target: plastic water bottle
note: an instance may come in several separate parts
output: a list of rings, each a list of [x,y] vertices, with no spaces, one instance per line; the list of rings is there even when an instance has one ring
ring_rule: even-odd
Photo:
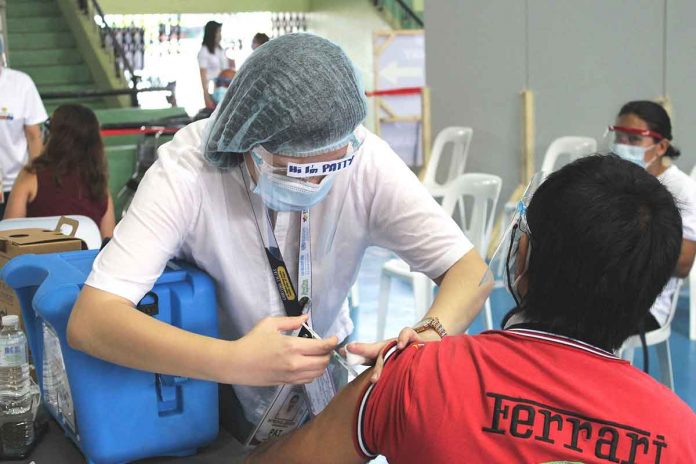
[[[55,354],[57,338],[51,333],[51,329],[43,322],[43,338],[44,346],[43,361],[42,365],[43,377],[42,381],[44,397],[44,401],[53,412],[57,414],[59,413],[57,389],[57,376],[55,370]]]
[[[2,316],[2,330],[0,330],[0,440],[2,455],[6,457],[22,457],[27,453],[34,440],[33,413],[35,398],[29,371],[27,339],[19,327],[19,320],[17,315]]]

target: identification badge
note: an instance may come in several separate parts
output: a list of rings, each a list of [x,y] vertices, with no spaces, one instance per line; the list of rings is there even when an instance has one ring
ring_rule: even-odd
[[[246,443],[247,446],[256,446],[267,440],[281,436],[297,428],[305,422],[309,416],[309,412],[305,395],[304,389],[302,385],[282,385],[278,390],[272,402],[248,439]]]

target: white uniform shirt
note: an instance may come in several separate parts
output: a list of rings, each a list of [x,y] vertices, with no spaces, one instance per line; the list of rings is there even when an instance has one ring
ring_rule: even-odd
[[[199,65],[198,67],[206,70],[208,81],[214,80],[219,75],[221,71],[229,67],[228,62],[223,49],[218,47],[212,55],[205,45],[203,45],[198,53],[197,57]]]
[[[7,68],[0,68],[0,169],[2,169],[2,191],[10,191],[19,172],[28,161],[27,140],[24,130],[24,126],[39,124],[46,120],[48,116],[32,79],[26,73]]]
[[[681,214],[683,231],[683,238],[687,240],[696,241],[696,182],[683,172],[674,164],[657,177],[674,197]],[[672,278],[668,282],[663,290],[651,308],[651,312],[660,325],[664,325],[667,321],[671,307],[672,298],[677,287],[678,282],[678,278]]]
[[[96,259],[86,284],[127,298],[135,304],[149,291],[171,257],[182,257],[207,272],[216,281],[221,338],[236,339],[246,334],[264,317],[285,315],[250,205],[250,198],[261,206],[261,198],[247,190],[242,177],[244,165],[225,171],[210,166],[201,155],[201,139],[207,120],[191,124],[177,133],[173,140],[159,148],[159,159],[147,172],[125,217],[117,226],[112,240]],[[371,245],[385,247],[399,254],[413,269],[434,278],[440,276],[473,247],[460,229],[432,198],[416,177],[383,140],[361,127],[364,141],[351,166],[338,174],[328,196],[310,211],[312,262],[312,318],[314,327],[321,336],[335,335],[342,341],[353,329],[344,301],[358,272],[366,248]],[[296,286],[299,245],[299,213],[278,213],[274,233],[292,279]],[[266,407],[264,401],[272,390],[236,386],[235,390],[250,420],[256,420]],[[332,237],[331,246],[325,247],[327,237]],[[249,411],[249,405],[259,405],[256,411]]]

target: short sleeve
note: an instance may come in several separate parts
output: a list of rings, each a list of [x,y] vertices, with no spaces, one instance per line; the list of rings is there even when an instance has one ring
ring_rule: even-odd
[[[399,442],[395,432],[404,425],[403,392],[402,384],[405,378],[404,374],[410,365],[407,359],[393,361],[397,358],[408,358],[408,349],[401,352],[397,351],[396,340],[385,348],[384,355],[385,364],[379,382],[369,384],[360,396],[355,415],[355,423],[353,439],[355,447],[359,454],[366,459],[373,459],[385,450],[381,449],[377,444],[394,443]]]
[[[432,279],[442,275],[463,256],[473,248],[471,243],[452,219],[433,198],[419,180],[385,142],[379,140],[377,150],[365,164],[362,175],[369,179],[372,198],[369,214],[369,231],[371,244],[386,248],[396,253],[409,264],[413,271],[422,272]]]
[[[24,125],[35,125],[44,122],[48,117],[48,116],[38,91],[34,83],[30,77],[26,76],[26,84],[24,108]]]
[[[207,69],[207,58],[208,54],[206,49],[204,48],[206,47],[201,47],[201,48],[198,53],[197,57],[198,65],[199,63],[199,68]]]
[[[95,260],[92,271],[87,280],[87,285],[121,296],[136,304],[152,287],[161,274],[168,261],[177,254],[197,218],[201,200],[201,190],[198,184],[202,161],[199,154],[200,137],[190,137],[191,132],[200,128],[201,123],[195,123],[178,132],[174,140],[160,147],[158,159],[146,173],[124,218],[117,226],[112,239]]]
[[[685,190],[686,194],[681,199],[679,207],[682,219],[683,234],[683,238],[687,240],[696,241],[696,182],[690,179],[687,180],[690,182],[689,188]]]

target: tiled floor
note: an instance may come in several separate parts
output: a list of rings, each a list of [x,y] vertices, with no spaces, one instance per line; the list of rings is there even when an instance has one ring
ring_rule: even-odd
[[[688,340],[688,291],[683,290],[679,301],[677,313],[673,322],[670,343],[675,381],[676,393],[688,403],[692,409],[696,409],[696,341]],[[379,290],[380,269],[385,260],[392,256],[388,251],[376,248],[370,248],[365,256],[359,277],[360,306],[357,312],[357,326],[354,340],[369,341],[376,339],[377,306]],[[410,284],[392,279],[386,335],[388,337],[396,335],[402,327],[413,323],[415,319],[412,292]],[[496,289],[492,296],[492,307],[495,326],[499,326],[500,320],[512,305],[512,299],[504,289]],[[480,315],[470,329],[470,333],[482,332],[484,325]],[[650,349],[650,368],[652,373],[658,368],[653,349]],[[642,356],[639,349],[634,359],[637,366],[642,366]]]

